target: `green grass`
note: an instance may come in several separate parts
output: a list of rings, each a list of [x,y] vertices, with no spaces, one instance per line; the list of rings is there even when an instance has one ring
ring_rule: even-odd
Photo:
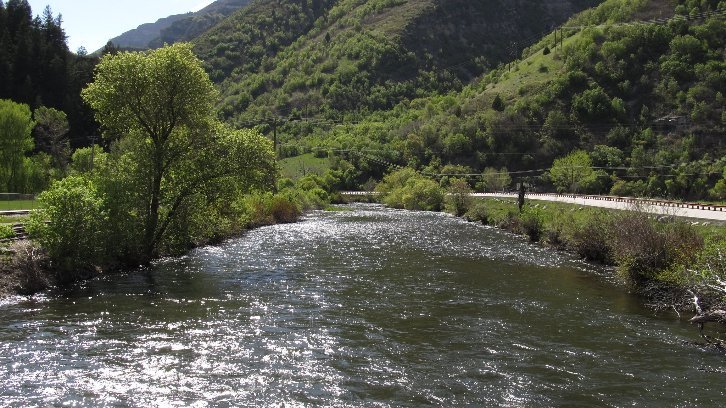
[[[0,201],[0,211],[25,210],[35,209],[37,206],[37,202],[34,200],[13,200],[9,201]]]
[[[278,162],[282,177],[296,180],[310,174],[323,175],[330,167],[330,160],[327,158],[317,158],[312,154],[304,154],[304,155],[283,159]]]
[[[25,216],[0,216],[0,224],[9,224],[20,223],[26,220],[28,218]]]

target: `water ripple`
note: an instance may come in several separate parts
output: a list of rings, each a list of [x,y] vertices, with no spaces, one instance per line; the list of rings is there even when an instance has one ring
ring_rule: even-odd
[[[398,211],[360,204],[348,212],[314,212],[301,223],[260,228],[222,245],[198,249],[185,257],[158,261],[152,268],[104,278],[34,300],[15,300],[0,305],[0,382],[0,406],[157,406],[161,407],[304,406],[356,407],[419,406],[602,406],[649,405],[688,406],[694,394],[703,402],[723,399],[723,374],[719,359],[683,345],[696,334],[686,323],[664,317],[653,317],[637,300],[611,285],[602,272],[567,255],[533,246],[517,236],[440,214]]]

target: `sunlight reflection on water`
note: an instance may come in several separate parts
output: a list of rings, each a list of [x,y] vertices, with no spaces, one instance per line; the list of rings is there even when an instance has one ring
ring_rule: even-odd
[[[0,406],[77,406],[408,406],[435,405],[515,406],[664,404],[682,406],[694,389],[706,398],[722,398],[724,393],[717,360],[683,344],[694,339],[692,328],[672,319],[658,319],[589,266],[564,254],[532,246],[519,237],[440,214],[406,212],[361,205],[348,212],[315,212],[299,223],[257,229],[219,246],[199,249],[184,257],[159,261],[152,268],[96,280],[69,291],[49,294],[39,300],[10,302],[0,305],[0,363],[7,369],[0,374]]]

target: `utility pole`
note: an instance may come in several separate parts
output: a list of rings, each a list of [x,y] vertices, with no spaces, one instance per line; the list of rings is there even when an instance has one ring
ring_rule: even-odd
[[[273,131],[273,142],[275,159],[276,161],[278,157],[278,150],[277,129],[277,118],[273,117],[271,125],[272,125]]]

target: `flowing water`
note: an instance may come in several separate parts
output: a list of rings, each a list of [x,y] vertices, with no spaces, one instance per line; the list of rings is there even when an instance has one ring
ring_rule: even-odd
[[[110,276],[35,300],[13,301],[0,306],[0,406],[286,406],[633,406],[718,406],[724,401],[725,357],[690,345],[699,338],[695,328],[672,316],[656,316],[606,277],[607,273],[564,254],[535,247],[512,235],[440,214],[397,211],[359,204],[344,212],[315,212],[299,223],[258,229],[220,246],[199,249],[182,258],[163,260],[148,269]]]

